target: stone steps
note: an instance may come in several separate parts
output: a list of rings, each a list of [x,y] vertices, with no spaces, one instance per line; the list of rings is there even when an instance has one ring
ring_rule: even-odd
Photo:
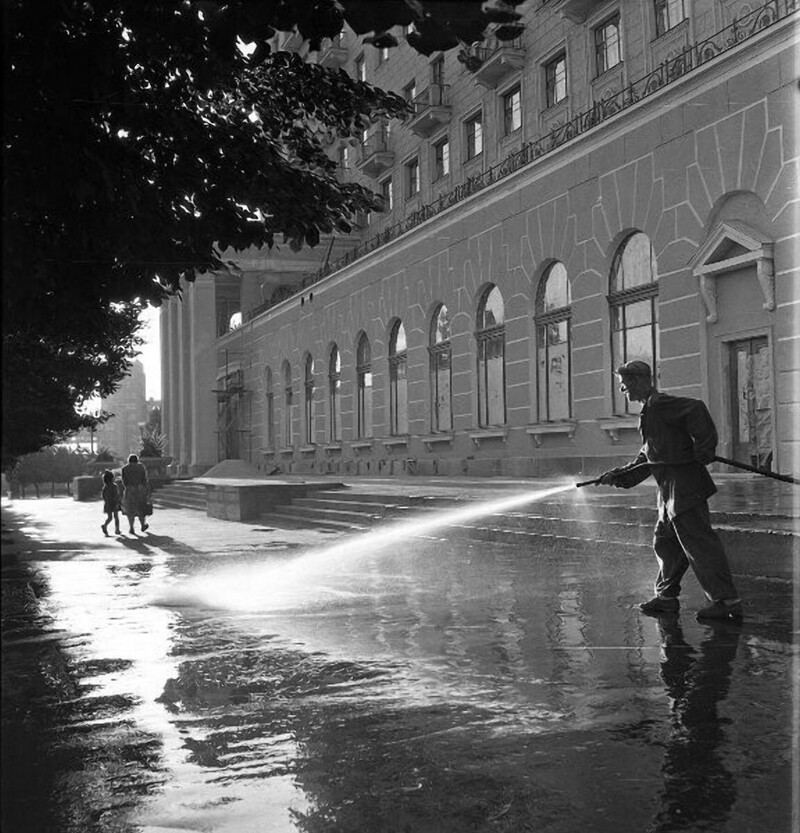
[[[587,545],[629,553],[650,554],[653,526],[657,517],[654,505],[630,507],[616,501],[605,503],[573,503],[561,500],[531,505],[529,510],[498,513],[431,531],[424,537],[457,538],[535,547],[554,547],[560,552],[585,549]],[[379,524],[414,518],[429,519],[432,512],[465,507],[475,501],[390,495],[319,491],[314,496],[298,499],[261,518],[266,523],[298,527],[312,525],[345,531],[369,529]],[[795,519],[782,515],[757,515],[745,512],[719,512],[711,518],[736,573],[791,578],[793,558],[800,542]]]
[[[155,508],[175,508],[190,509],[205,512],[207,507],[205,487],[201,484],[196,484],[189,480],[183,481],[177,480],[169,483],[154,491],[152,500]]]

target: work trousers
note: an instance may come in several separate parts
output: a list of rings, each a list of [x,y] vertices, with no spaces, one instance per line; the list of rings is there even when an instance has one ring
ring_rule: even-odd
[[[667,598],[678,597],[681,587],[681,580],[691,564],[701,587],[709,599],[713,601],[738,598],[725,552],[719,539],[711,527],[708,504],[704,501],[669,520],[659,520],[654,531],[653,548],[659,564],[659,572],[655,582],[656,595]]]

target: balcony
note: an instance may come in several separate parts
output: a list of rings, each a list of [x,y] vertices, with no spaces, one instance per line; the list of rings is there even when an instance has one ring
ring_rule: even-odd
[[[509,75],[522,69],[524,62],[525,53],[519,38],[511,41],[496,41],[483,45],[474,45],[470,50],[470,56],[472,60],[468,65],[477,83],[487,88],[493,88],[503,79]]]
[[[357,164],[360,171],[366,175],[374,178],[379,176],[392,166],[396,155],[389,147],[385,130],[379,130],[369,136],[366,142],[362,145],[360,158]]]
[[[593,11],[597,5],[596,0],[556,0],[554,6],[554,10],[562,16],[574,23],[581,24],[585,23],[589,14]]]
[[[450,122],[451,108],[449,101],[449,85],[437,84],[432,84],[412,100],[414,112],[408,124],[409,128],[418,135],[424,137],[429,136],[442,125]]]
[[[318,57],[318,64],[324,67],[334,69],[343,67],[347,61],[348,55],[347,49],[343,46],[340,38],[329,43],[320,50]]]

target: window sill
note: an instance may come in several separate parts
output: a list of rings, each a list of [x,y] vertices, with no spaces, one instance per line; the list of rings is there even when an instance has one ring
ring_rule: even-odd
[[[688,30],[689,22],[688,16],[670,28],[661,33],[657,34],[651,41],[651,44],[657,44],[662,41],[671,37],[675,37],[680,32],[685,34]]]
[[[408,447],[409,440],[409,436],[394,436],[396,437],[387,438],[381,441],[383,445],[388,448],[404,446]]]
[[[325,452],[330,453],[340,453],[343,447],[341,443],[329,443],[324,446]]]
[[[292,447],[283,447],[278,450],[278,454],[285,455],[290,455],[294,453],[294,448]]]
[[[273,456],[277,453],[275,448],[260,448],[259,453],[263,456]]]
[[[488,429],[469,433],[470,438],[476,446],[480,446],[482,442],[489,440],[500,440],[505,443],[507,436],[507,429],[502,428]]]
[[[500,137],[500,144],[502,145],[510,143],[521,138],[522,132],[522,125],[512,131],[507,133]]]
[[[620,439],[619,434],[620,431],[638,431],[638,417],[634,416],[622,417],[603,418],[596,420],[599,426],[607,435],[612,443],[618,443]]]
[[[557,102],[549,105],[540,112],[543,117],[549,117],[557,113],[561,110],[565,110],[569,103],[569,96],[567,96]]]
[[[453,441],[453,433],[443,433],[431,435],[421,438],[428,451],[431,451],[433,446],[441,444],[451,444]]]
[[[311,454],[316,452],[316,445],[312,444],[313,445],[307,445],[299,447],[298,451],[303,454]]]
[[[621,59],[618,63],[606,69],[601,73],[597,74],[590,82],[594,85],[601,85],[605,82],[612,80],[622,72],[624,63]]]
[[[577,421],[565,421],[561,422],[542,423],[526,428],[526,433],[534,437],[534,442],[537,447],[541,447],[543,443],[543,436],[549,434],[565,434],[570,441],[574,439],[577,426]]]
[[[366,449],[371,449],[374,442],[371,439],[367,440],[359,440],[350,442],[350,447],[355,450]]]

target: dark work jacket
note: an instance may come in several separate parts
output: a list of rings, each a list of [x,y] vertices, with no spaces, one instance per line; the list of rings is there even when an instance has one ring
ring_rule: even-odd
[[[716,492],[716,486],[701,460],[711,461],[715,453],[718,437],[714,423],[706,406],[702,401],[685,397],[678,397],[654,391],[643,406],[639,420],[639,428],[644,444],[636,459],[619,470],[623,487],[629,488],[643,481],[652,474],[658,485],[658,508],[660,521],[670,520],[681,513],[705,501]],[[634,466],[645,461],[665,464],[643,467],[635,471],[627,471]],[[685,465],[669,465],[681,462]]]

